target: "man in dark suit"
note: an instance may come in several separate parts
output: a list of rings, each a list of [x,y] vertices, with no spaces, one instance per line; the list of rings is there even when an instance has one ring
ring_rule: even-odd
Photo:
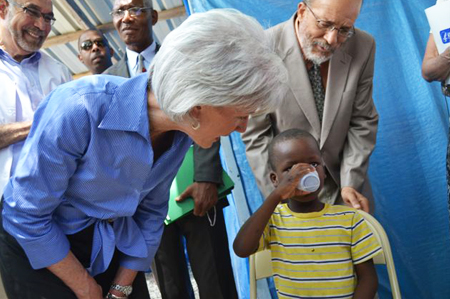
[[[174,299],[193,298],[193,292],[190,283],[187,264],[184,252],[183,237],[185,238],[191,268],[198,287],[201,298],[234,299],[237,295],[229,254],[227,234],[222,210],[228,203],[226,199],[218,200],[218,187],[222,182],[222,168],[219,154],[220,142],[216,142],[210,149],[203,149],[194,144],[194,183],[181,194],[178,200],[183,200],[188,197],[194,198],[195,204],[193,214],[188,215],[165,227],[160,246],[155,258],[156,274],[159,286],[163,299]],[[112,12],[114,26],[126,45],[126,54],[119,62],[106,70],[103,74],[132,77],[146,71],[159,48],[152,36],[152,26],[156,24],[158,15],[153,8],[151,0],[116,0]]]
[[[147,70],[159,47],[153,39],[153,26],[157,23],[158,17],[157,11],[153,9],[152,0],[116,0],[111,14],[113,18],[113,23],[120,37],[126,46],[125,54],[120,61],[106,70],[103,74],[115,75],[125,77],[132,77]]]

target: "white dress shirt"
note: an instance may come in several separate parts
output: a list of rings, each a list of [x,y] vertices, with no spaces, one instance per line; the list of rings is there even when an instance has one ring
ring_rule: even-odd
[[[0,102],[0,125],[33,120],[34,112],[43,98],[60,84],[71,80],[71,75],[67,67],[41,52],[37,52],[31,56],[19,62],[15,61],[7,52],[0,50],[0,80],[1,84],[0,91],[2,98]],[[0,197],[9,178],[14,172],[24,141],[22,141],[0,150]]]

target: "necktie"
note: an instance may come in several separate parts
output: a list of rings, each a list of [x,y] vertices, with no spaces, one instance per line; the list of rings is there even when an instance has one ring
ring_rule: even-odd
[[[322,84],[322,79],[320,71],[320,65],[313,64],[313,67],[308,70],[308,73],[313,93],[314,98],[316,103],[316,106],[320,122],[321,124],[322,122],[324,107],[325,95],[325,91]]]
[[[146,72],[146,70],[144,62],[144,58],[140,53],[138,56],[138,66],[137,73],[139,74],[145,72]]]

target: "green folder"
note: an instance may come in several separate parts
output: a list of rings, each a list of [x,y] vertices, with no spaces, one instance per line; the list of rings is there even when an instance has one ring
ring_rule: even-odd
[[[193,147],[190,147],[180,168],[171,186],[169,203],[168,214],[164,222],[167,225],[186,215],[187,214],[192,212],[194,208],[194,202],[193,198],[187,198],[181,202],[176,202],[175,198],[179,196],[186,188],[194,182],[194,172],[193,151]],[[223,178],[223,184],[218,189],[219,200],[225,198],[230,193],[234,186],[234,183],[225,171],[223,171],[222,180]]]

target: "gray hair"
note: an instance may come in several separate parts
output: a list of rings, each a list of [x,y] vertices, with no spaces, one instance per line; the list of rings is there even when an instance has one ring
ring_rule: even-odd
[[[229,106],[235,106],[248,113],[257,111],[264,112],[274,109],[279,100],[283,98],[287,90],[288,73],[282,61],[275,53],[273,40],[267,36],[259,23],[253,18],[245,15],[236,10],[226,9],[217,9],[202,13],[196,13],[189,17],[186,21],[167,36],[152,62],[149,72],[149,86],[155,94],[161,108],[172,120],[179,121],[185,118],[189,118],[189,112],[193,107],[203,105],[220,107]]]

